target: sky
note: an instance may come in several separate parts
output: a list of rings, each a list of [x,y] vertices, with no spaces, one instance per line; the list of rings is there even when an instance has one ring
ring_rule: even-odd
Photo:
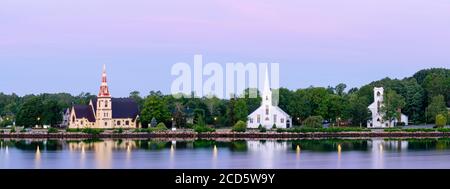
[[[162,1],[142,0],[1,0],[0,5],[0,92],[18,94],[67,92],[75,95],[84,92],[97,93],[100,85],[102,64],[107,65],[110,89],[113,96],[122,97],[135,90],[145,94],[152,90],[160,90],[168,94],[175,77],[170,74],[172,65],[179,62],[193,63],[193,56],[201,53],[205,62],[280,63],[280,85],[290,89],[305,88],[311,86],[333,86],[344,82],[350,87],[358,87],[385,77],[401,78],[410,76],[420,69],[436,67],[450,68],[450,1],[446,0],[292,0],[166,0]]]

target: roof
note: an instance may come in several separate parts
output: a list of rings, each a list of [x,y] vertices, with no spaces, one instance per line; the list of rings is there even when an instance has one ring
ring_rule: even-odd
[[[135,119],[139,114],[139,107],[138,105],[133,99],[129,98],[111,98],[112,100],[112,118],[115,119],[126,118],[130,118]],[[91,100],[93,107],[94,111],[97,111],[97,98],[95,98]]]
[[[77,119],[84,118],[88,119],[89,122],[95,122],[96,119],[95,118],[94,113],[92,109],[89,105],[75,105],[73,106],[75,114]]]
[[[113,119],[116,118],[132,118],[132,119],[136,118],[139,114],[139,107],[138,105],[133,99],[129,98],[112,98],[112,109],[113,107],[112,115]]]

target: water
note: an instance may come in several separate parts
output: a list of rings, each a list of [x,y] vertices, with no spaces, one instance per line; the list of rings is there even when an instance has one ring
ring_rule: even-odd
[[[6,140],[0,140],[0,169],[364,169],[450,169],[450,139],[443,138],[441,139],[411,139],[407,140],[387,139],[341,139],[309,140],[225,141],[199,140],[186,141],[150,140]]]

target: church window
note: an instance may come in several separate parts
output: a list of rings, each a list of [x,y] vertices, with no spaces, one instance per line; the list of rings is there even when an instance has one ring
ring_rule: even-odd
[[[266,101],[270,100],[269,99],[267,95],[266,97]]]
[[[284,123],[285,119],[284,121],[284,118],[281,118],[280,122],[281,120],[281,123]]]
[[[265,121],[266,119],[266,121],[270,121],[269,118],[270,117],[266,117]]]
[[[269,115],[269,106],[266,106],[266,115]]]
[[[382,95],[381,94],[380,92],[377,92],[377,95],[378,97]]]
[[[121,126],[119,125],[121,125],[121,121],[117,121],[117,125]]]
[[[253,123],[253,118],[250,118],[249,121],[251,123]]]
[[[130,123],[129,121],[126,121],[125,124],[126,125],[128,126]]]
[[[257,123],[261,123],[261,116],[259,115],[257,115]]]
[[[274,122],[277,122],[277,116],[278,115],[274,114]]]
[[[85,124],[83,123],[85,122],[81,121],[81,125]]]
[[[72,117],[72,122],[75,122],[75,116]]]
[[[108,126],[108,123],[106,122],[104,123],[105,127]]]

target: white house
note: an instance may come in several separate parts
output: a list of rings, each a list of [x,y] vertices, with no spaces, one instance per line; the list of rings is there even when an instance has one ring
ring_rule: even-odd
[[[369,128],[381,128],[392,127],[401,122],[405,123],[405,125],[408,125],[408,116],[401,114],[400,119],[400,120],[396,119],[389,124],[389,122],[383,119],[383,115],[381,112],[381,108],[383,105],[384,96],[383,98],[384,90],[385,89],[381,87],[379,88],[375,87],[374,90],[374,102],[368,107],[372,114],[372,119],[368,121],[367,126]]]
[[[270,88],[268,71],[266,69],[266,76],[264,85],[264,89],[261,96],[262,100],[261,106],[255,111],[248,116],[248,123],[247,121],[248,128],[258,128],[260,125],[264,127],[269,129],[276,125],[277,128],[288,128],[292,127],[292,120],[291,116],[286,113],[281,109],[279,107],[272,104],[272,92]]]

